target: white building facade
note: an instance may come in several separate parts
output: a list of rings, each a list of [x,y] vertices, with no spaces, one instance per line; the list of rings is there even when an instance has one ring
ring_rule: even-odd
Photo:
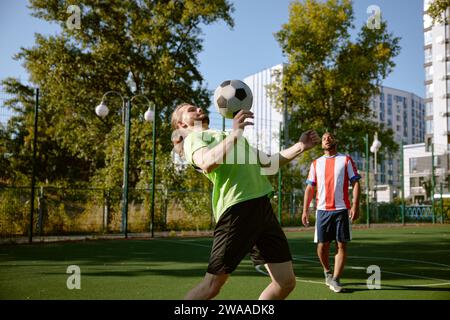
[[[371,105],[375,121],[392,130],[394,141],[400,146],[403,141],[403,145],[416,144],[424,141],[425,133],[425,108],[424,99],[413,93],[384,86],[380,86],[380,93],[372,98]],[[380,187],[391,190],[390,196],[386,198],[386,202],[392,201],[392,198],[400,195],[401,185],[401,151],[395,154],[382,154],[378,153],[377,170],[378,171],[376,184]],[[364,159],[361,157],[355,157],[359,168],[365,168]],[[371,154],[370,173],[374,170],[373,154]],[[369,145],[372,143],[373,137],[369,137],[370,142]]]
[[[273,154],[278,152],[280,147],[280,128],[284,123],[283,114],[275,109],[275,103],[269,98],[268,86],[277,82],[284,66],[280,64],[273,67],[269,68],[247,77],[243,81],[251,88],[253,95],[253,106],[251,111],[254,113],[254,125],[245,127],[244,135],[252,146],[268,154]]]
[[[404,144],[414,144],[425,141],[425,105],[423,99],[413,93],[393,88],[381,86],[379,95],[373,97],[370,104],[374,116],[374,120],[393,130],[394,134],[394,140],[400,145],[403,139]],[[279,81],[282,74],[283,65],[280,64],[245,78],[244,82],[248,84],[253,92],[254,100],[252,110],[255,116],[254,126],[246,127],[244,134],[250,144],[271,155],[279,151],[280,128],[284,127],[286,115],[276,109],[268,94],[267,86]],[[400,153],[393,155],[378,155],[379,160],[383,157],[384,161],[378,161],[377,185],[382,185],[389,191],[385,201],[392,201],[392,198],[398,195],[401,187],[400,160]],[[365,172],[365,162],[362,156],[354,155],[354,159],[359,170],[363,173]],[[371,156],[370,172],[373,172],[373,154]],[[374,184],[371,180],[372,189]]]
[[[435,198],[440,197],[441,183],[443,192],[448,197],[448,183],[450,139],[450,97],[449,93],[450,83],[450,50],[449,41],[450,29],[449,25],[435,23],[433,26],[431,18],[426,13],[432,0],[424,0],[424,58],[425,84],[425,124],[426,132],[423,144],[405,146],[404,153],[405,165],[404,169],[405,183],[405,196],[415,202],[428,201],[432,194],[426,190],[428,186],[432,181],[432,151],[434,151],[434,170]],[[448,8],[445,17],[449,17],[450,10]]]

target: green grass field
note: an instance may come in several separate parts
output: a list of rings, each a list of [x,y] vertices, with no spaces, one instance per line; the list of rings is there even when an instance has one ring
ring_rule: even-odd
[[[212,238],[166,238],[143,240],[105,240],[0,246],[0,299],[182,299],[187,291],[200,281],[206,269]],[[287,232],[294,259],[295,272],[297,276],[297,287],[288,299],[342,299],[346,300],[365,299],[450,299],[450,225],[445,225],[415,227],[396,227],[353,230],[353,240],[349,247],[349,255],[342,281],[346,292],[338,294],[332,292],[324,285],[321,267],[316,257],[312,231],[296,232]],[[256,271],[249,259],[244,259],[216,299],[257,299],[260,293],[269,282],[269,277]],[[78,265],[81,270],[81,289],[68,290],[66,283],[69,276],[66,272],[68,265]],[[381,289],[369,290],[366,283],[368,276],[366,268],[371,265],[378,265],[381,270]]]

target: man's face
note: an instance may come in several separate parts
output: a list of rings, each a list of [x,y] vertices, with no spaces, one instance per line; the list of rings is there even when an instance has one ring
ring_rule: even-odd
[[[180,125],[183,126],[187,125],[188,127],[192,127],[196,125],[196,123],[205,123],[209,124],[209,117],[203,112],[202,108],[191,105],[187,105],[183,107],[178,111],[181,113],[181,120]]]
[[[337,142],[335,138],[332,134],[328,133],[325,133],[322,137],[322,149],[327,150],[331,150],[335,148],[337,144]]]

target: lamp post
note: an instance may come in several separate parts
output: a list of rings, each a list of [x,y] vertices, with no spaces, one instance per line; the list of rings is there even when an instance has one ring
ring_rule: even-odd
[[[377,131],[374,136],[374,140],[372,146],[370,147],[370,151],[375,154],[374,155],[374,191],[376,219],[378,219],[378,215],[377,196],[377,153],[380,147],[381,147],[381,142],[378,140],[378,136]]]
[[[145,120],[149,122],[153,122],[152,131],[152,165],[151,169],[152,173],[151,196],[151,222],[150,226],[151,236],[153,239],[154,235],[154,205],[155,183],[155,177],[156,155],[156,106],[157,105],[153,104],[153,111],[149,106],[149,109],[145,112],[144,116]]]
[[[128,236],[127,230],[128,220],[128,178],[130,139],[131,117],[131,104],[134,99],[138,97],[142,97],[146,99],[149,105],[148,109],[144,115],[145,120],[150,122],[154,120],[155,110],[151,111],[151,107],[155,108],[148,98],[143,95],[136,95],[130,98],[124,97],[119,93],[115,91],[108,91],[103,95],[101,103],[95,108],[95,112],[99,117],[104,118],[108,115],[109,109],[104,101],[109,94],[117,94],[122,100],[123,121],[125,125],[124,152],[123,178],[122,197],[122,230],[126,239]],[[155,127],[153,124],[153,136],[155,135]],[[152,185],[154,189],[154,173],[153,175]],[[152,168],[155,167],[153,163]],[[153,215],[152,217],[152,223],[153,221]]]

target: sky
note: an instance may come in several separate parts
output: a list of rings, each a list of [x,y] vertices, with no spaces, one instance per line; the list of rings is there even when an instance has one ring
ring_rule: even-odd
[[[206,86],[212,91],[225,79],[241,79],[270,67],[286,61],[274,35],[289,19],[289,5],[292,0],[231,0],[236,11],[232,14],[236,25],[232,29],[222,22],[202,27],[203,49],[199,56],[199,69],[204,78]],[[388,30],[400,38],[401,53],[395,58],[396,68],[383,83],[383,85],[411,92],[424,97],[424,84],[423,17],[423,0],[354,0],[355,34],[368,19],[367,7],[377,5],[380,9],[383,17],[388,23]],[[26,83],[28,77],[20,62],[13,60],[12,56],[22,47],[28,48],[34,45],[34,33],[40,33],[45,35],[58,33],[58,26],[35,18],[31,16],[27,0],[0,0],[0,80],[10,76],[19,78]],[[212,116],[212,127],[216,127],[219,119]]]

